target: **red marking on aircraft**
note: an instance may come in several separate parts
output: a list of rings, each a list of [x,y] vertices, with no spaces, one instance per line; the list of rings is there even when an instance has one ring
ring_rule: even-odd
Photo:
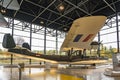
[[[83,41],[83,42],[87,42],[94,34],[89,34]]]

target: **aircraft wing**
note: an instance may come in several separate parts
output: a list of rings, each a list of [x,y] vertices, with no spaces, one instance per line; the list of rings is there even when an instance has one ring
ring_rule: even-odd
[[[86,17],[80,18],[74,21],[69,31],[68,30],[68,34],[67,34],[65,39],[62,45],[60,50],[62,51],[66,51],[72,49],[70,48],[77,49],[90,49],[90,44],[96,35],[100,30],[103,26],[104,25],[107,18],[108,17],[102,16],[88,16],[90,17]]]
[[[64,64],[62,63],[67,64],[71,63],[74,64],[72,63],[78,64],[82,62],[80,61],[87,61],[85,62],[89,61],[88,62],[92,60],[98,60],[98,59],[102,61],[106,59],[102,58],[85,58],[81,59],[80,56],[72,56],[72,58],[68,57],[70,56],[64,55],[46,55],[42,54],[34,53],[25,48],[21,49],[23,48],[20,49],[14,48],[13,49],[9,49],[8,52],[5,53],[7,53],[15,55],[21,57],[32,59],[43,61],[49,62],[52,63],[57,63],[62,64],[60,63]],[[76,63],[77,62],[79,63]]]
[[[70,56],[64,55],[50,55],[40,54],[32,52],[29,50],[25,48],[12,48],[7,50],[9,51],[7,53],[15,55],[21,57],[29,58],[38,60],[43,61],[54,63],[63,62],[74,62],[75,59],[80,59],[80,56],[72,56],[72,58],[68,57]]]

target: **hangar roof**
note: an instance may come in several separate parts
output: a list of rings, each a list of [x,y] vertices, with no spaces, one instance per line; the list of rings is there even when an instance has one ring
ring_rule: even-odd
[[[49,28],[56,29],[62,31],[68,31],[70,28],[73,21],[78,18],[86,16],[99,15],[104,15],[108,17],[109,18],[112,14],[113,16],[116,12],[120,12],[120,0],[18,0],[18,2],[20,5],[20,9],[18,11],[12,10],[7,9],[5,16],[12,17],[16,19],[21,20],[32,23],[39,25],[42,25]],[[60,9],[61,5],[63,9],[63,10]]]

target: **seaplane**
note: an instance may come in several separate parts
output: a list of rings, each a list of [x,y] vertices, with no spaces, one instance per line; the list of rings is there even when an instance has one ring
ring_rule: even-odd
[[[84,17],[76,19],[73,23],[65,38],[65,39],[60,49],[60,51],[62,51],[66,52],[66,55],[50,55],[38,54],[31,51],[30,50],[29,48],[24,46],[22,47],[17,48],[13,38],[10,34],[5,34],[3,40],[3,44],[2,42],[3,47],[8,49],[8,51],[7,52],[14,55],[23,57],[28,58],[44,61],[54,63],[67,62],[71,63],[75,64],[73,63],[78,63],[78,64],[82,61],[88,61],[92,60],[91,63],[91,64],[98,63],[103,63],[103,61],[99,61],[95,62],[97,60],[95,59],[81,57],[81,50],[86,49],[90,49],[91,46],[90,45],[95,37],[96,35],[104,25],[106,21],[107,17],[105,16],[87,16],[89,17]],[[79,53],[79,55],[74,55],[75,53]],[[91,62],[87,62],[87,64],[89,63]],[[28,47],[28,44],[27,45]]]

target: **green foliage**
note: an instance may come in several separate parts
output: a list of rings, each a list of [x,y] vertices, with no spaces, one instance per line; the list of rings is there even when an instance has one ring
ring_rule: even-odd
[[[40,50],[34,50],[31,52],[40,53],[38,54],[43,54],[43,50],[39,51]]]
[[[103,46],[103,43],[100,47],[100,56],[111,58],[112,58],[112,54],[114,54],[117,50],[117,49],[112,47],[112,46],[109,47]],[[90,50],[87,51],[87,56],[98,56],[97,51],[98,50],[91,50],[91,53]]]
[[[54,50],[48,50],[47,49],[46,54],[51,55],[57,54],[56,53],[56,51]]]
[[[112,54],[116,52],[116,48],[112,48],[112,47],[111,45],[108,49],[107,47],[102,45],[101,52],[100,50],[101,56],[104,56],[110,58],[112,57]]]

